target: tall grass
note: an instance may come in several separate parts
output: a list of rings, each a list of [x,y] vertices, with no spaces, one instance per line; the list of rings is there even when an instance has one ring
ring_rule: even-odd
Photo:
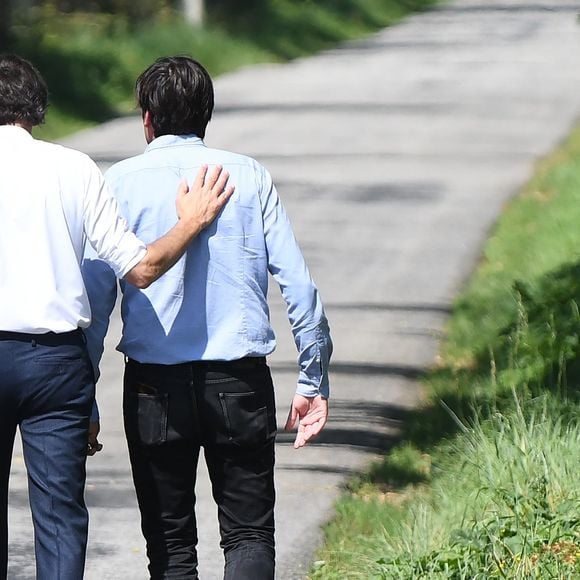
[[[384,554],[376,563],[377,575],[382,578],[453,578],[469,580],[490,578],[557,579],[577,578],[580,573],[580,499],[578,458],[580,451],[580,425],[576,422],[566,425],[555,413],[560,407],[548,398],[523,406],[517,403],[515,412],[495,415],[489,420],[464,428],[462,436],[441,450],[436,465],[431,493],[409,505],[407,517],[382,537],[382,546],[376,546]]]
[[[313,580],[379,578],[387,580],[442,579],[470,580],[491,578],[572,580],[580,577],[580,467],[580,429],[577,408],[571,409],[550,394],[538,399],[523,402],[514,394],[515,408],[482,421],[475,417],[473,425],[463,425],[460,435],[431,451],[429,483],[397,490],[366,484],[356,486],[338,505],[337,517],[327,530],[327,543],[310,575]]]

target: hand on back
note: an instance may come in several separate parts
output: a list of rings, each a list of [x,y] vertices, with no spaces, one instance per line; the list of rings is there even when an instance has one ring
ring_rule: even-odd
[[[178,188],[176,203],[177,214],[180,220],[191,221],[201,230],[208,226],[217,216],[234,191],[234,186],[226,186],[230,174],[218,164],[210,172],[207,165],[203,165],[200,169],[190,189],[185,179],[181,182]]]

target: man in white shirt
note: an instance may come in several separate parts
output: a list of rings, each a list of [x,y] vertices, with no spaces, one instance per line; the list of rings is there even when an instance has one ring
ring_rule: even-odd
[[[14,55],[0,55],[0,324],[0,579],[7,578],[7,506],[9,473],[16,428],[20,429],[29,481],[29,493],[35,531],[37,580],[78,580],[83,577],[88,521],[84,495],[86,455],[99,450],[95,432],[89,441],[89,418],[94,398],[94,378],[82,330],[89,325],[91,315],[80,268],[86,240],[121,279],[144,289],[177,262],[191,240],[214,219],[234,190],[226,186],[228,174],[218,166],[206,179],[207,165],[198,173],[191,194],[184,183],[178,188],[176,225],[154,243],[146,245],[129,231],[95,164],[84,154],[32,138],[32,128],[42,123],[47,105],[47,88],[42,78],[30,63]]]

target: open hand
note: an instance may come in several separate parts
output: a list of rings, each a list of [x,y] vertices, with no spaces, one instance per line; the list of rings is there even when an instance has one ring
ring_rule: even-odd
[[[326,423],[328,415],[328,400],[319,395],[315,397],[307,397],[296,394],[293,399],[285,427],[287,431],[292,430],[298,421],[298,432],[293,447],[297,449],[303,447],[308,441],[320,433]]]
[[[208,226],[217,216],[222,208],[234,192],[234,186],[226,186],[230,174],[219,165],[215,166],[208,174],[208,165],[202,165],[190,189],[185,179],[179,185],[176,202],[177,213],[180,220],[191,221],[198,226],[200,230]]]

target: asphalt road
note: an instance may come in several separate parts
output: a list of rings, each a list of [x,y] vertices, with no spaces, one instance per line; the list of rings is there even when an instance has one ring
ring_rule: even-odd
[[[285,580],[304,578],[342,484],[394,441],[406,411],[421,400],[417,377],[432,363],[454,297],[478,260],[483,242],[503,206],[532,173],[536,159],[553,148],[566,135],[580,111],[580,2],[549,0],[457,0],[365,39],[316,56],[284,65],[251,67],[216,80],[217,111],[208,131],[207,144],[251,155],[270,168],[326,305],[335,344],[331,378],[331,421],[317,443],[296,452],[288,435],[281,433],[277,450],[277,509],[278,579]],[[114,320],[98,392],[103,420],[104,452],[89,460],[87,499],[92,516],[86,579],[140,580],[146,578],[144,549],[122,433],[120,413],[121,356],[113,350],[120,328]],[[139,119],[125,118],[73,137],[67,143],[91,154],[103,166],[144,149]],[[21,453],[16,449],[11,484],[11,579],[24,580],[34,577],[30,526]],[[276,287],[272,288],[272,312],[280,347],[270,359],[276,381],[279,423],[283,425],[296,379],[296,358],[283,305]],[[198,483],[201,577],[206,580],[220,579],[222,566],[213,504],[203,469]]]

